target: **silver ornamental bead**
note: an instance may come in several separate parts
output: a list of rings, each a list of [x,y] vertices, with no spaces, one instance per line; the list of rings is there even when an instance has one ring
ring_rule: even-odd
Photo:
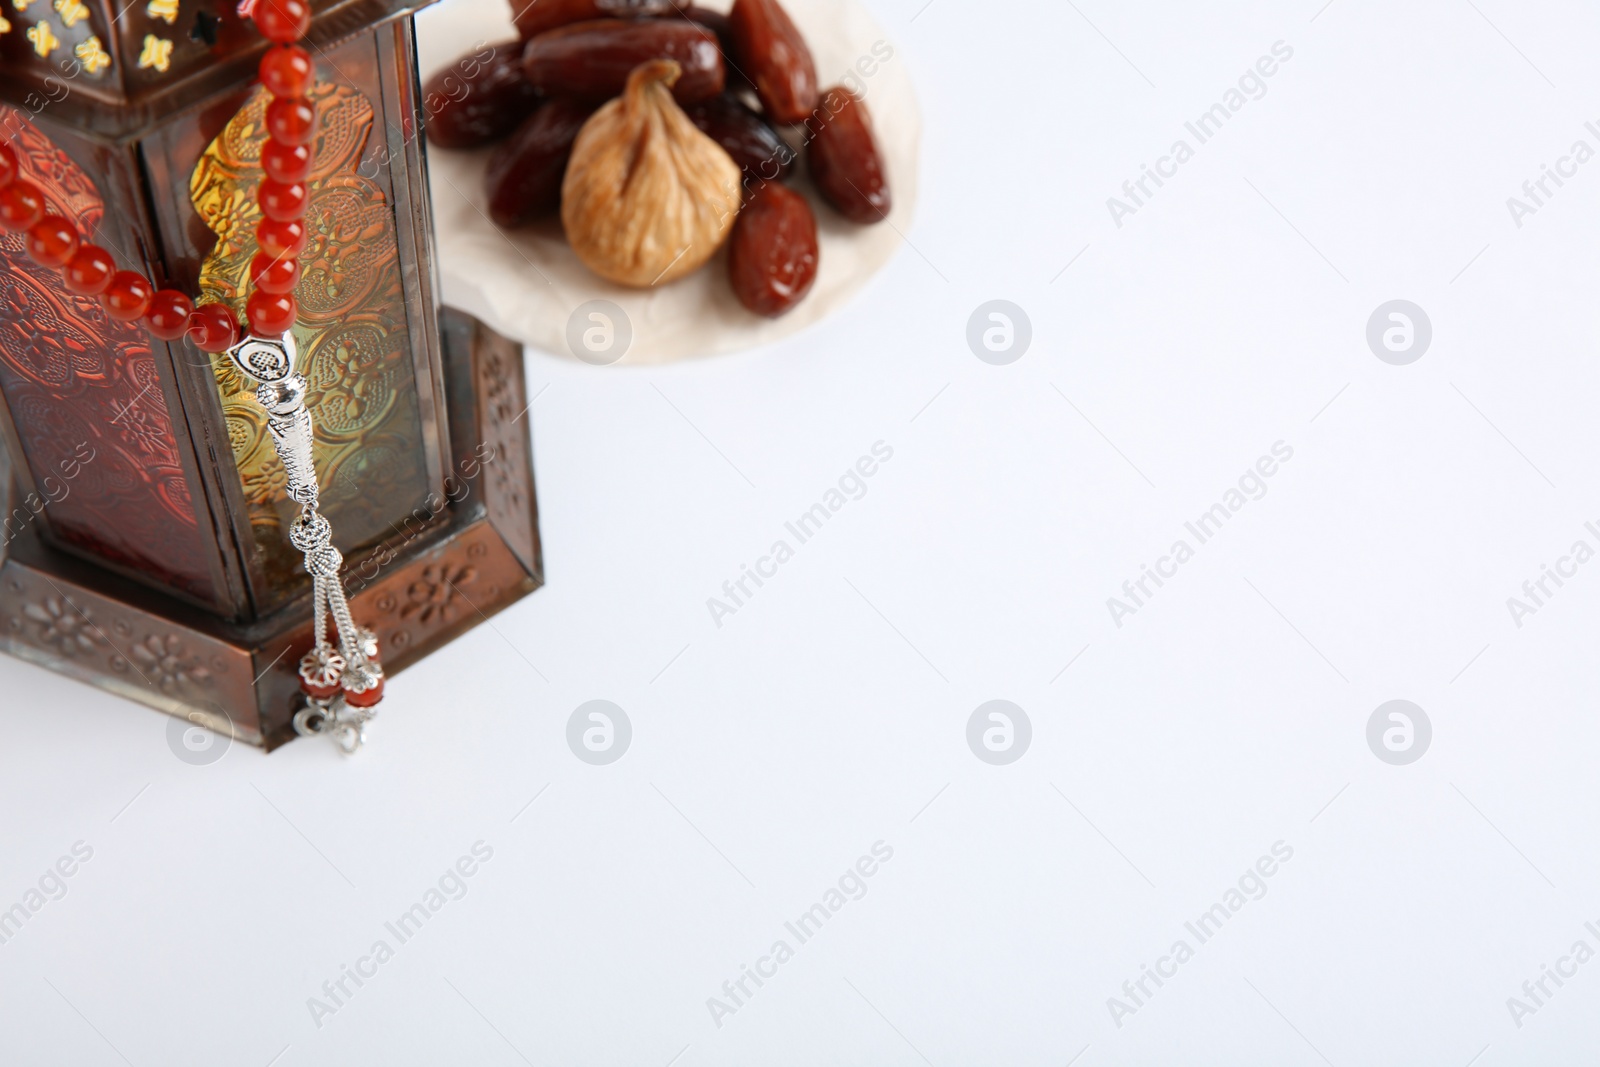
[[[308,572],[315,577],[336,579],[344,559],[338,549],[329,544],[306,554],[306,565]]]
[[[363,628],[358,631],[358,646],[365,657],[369,660],[377,660],[379,652],[379,644],[376,634],[371,630]]]
[[[304,553],[312,552],[329,545],[331,538],[331,525],[325,517],[317,512],[307,510],[302,512],[290,526],[289,537],[294,547]]]
[[[338,687],[345,668],[345,662],[342,656],[336,651],[314,647],[303,656],[300,662],[298,672],[305,687],[314,690],[330,692]]]
[[[383,679],[384,675],[381,665],[372,660],[350,664],[341,677],[341,681],[346,689],[358,692],[369,689]]]

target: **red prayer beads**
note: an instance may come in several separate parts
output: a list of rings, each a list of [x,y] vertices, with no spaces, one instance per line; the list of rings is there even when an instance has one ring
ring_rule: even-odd
[[[0,189],[0,224],[11,230],[28,229],[44,216],[45,204],[42,190],[27,181],[15,180]]]
[[[109,286],[116,271],[114,259],[108,251],[98,246],[86,244],[81,246],[63,269],[64,284],[72,292],[87,296],[100,296]]]
[[[310,55],[291,43],[303,36],[310,19],[309,0],[258,0],[254,17],[263,34],[283,46],[269,50],[260,66],[261,81],[275,98],[267,109],[268,140],[262,147],[261,158],[266,177],[258,186],[258,202],[264,219],[258,228],[259,251],[251,263],[251,276],[255,289],[246,304],[246,318],[253,334],[270,337],[289,332],[299,312],[294,292],[301,275],[298,257],[309,237],[302,219],[309,208],[310,192],[307,184],[312,162],[311,141],[315,133],[315,108],[306,97],[315,77]]]
[[[304,97],[290,98],[276,98],[266,109],[266,123],[272,139],[289,144],[308,144],[313,138],[316,114],[313,105]]]
[[[27,232],[26,245],[29,255],[42,265],[55,268],[63,267],[73,258],[81,243],[76,228],[66,219],[58,215],[48,214],[32,225]]]
[[[259,251],[274,257],[298,257],[308,244],[309,233],[303,221],[299,219],[280,221],[265,218],[257,226],[256,235]]]
[[[291,44],[301,39],[309,28],[312,15],[310,4],[305,0],[258,0],[254,9],[253,18],[259,30],[270,40],[284,44]]]
[[[310,0],[256,0],[252,17],[262,34],[277,45],[265,53],[258,68],[261,82],[273,97],[264,115],[269,136],[260,149],[264,177],[256,193],[263,217],[255,230],[259,251],[252,261],[250,275],[255,290],[246,301],[246,317],[253,334],[275,338],[291,331],[299,311],[294,291],[301,277],[300,255],[308,245],[309,231],[303,220],[309,206],[316,110],[308,97],[316,77],[311,55],[295,45],[309,29],[312,16]],[[169,288],[157,292],[150,281],[135,271],[116,270],[114,258],[102,247],[84,243],[72,221],[49,211],[42,190],[21,178],[20,160],[11,146],[0,141],[0,226],[25,232],[27,253],[42,266],[61,268],[64,286],[74,294],[97,296],[109,316],[120,321],[142,320],[151,334],[167,342],[186,337],[199,349],[212,354],[226,351],[241,340],[240,323],[226,306],[216,301],[196,307],[187,295]],[[300,664],[301,686],[312,698],[331,699],[342,689],[348,706],[367,710],[382,700],[384,681],[377,660],[376,640],[368,633],[370,663],[374,669],[353,679],[342,675],[343,661],[335,652],[320,659],[315,649]]]
[[[112,318],[122,321],[133,321],[143,317],[153,298],[155,291],[151,283],[137,272],[125,270],[116,273],[100,299],[107,312]]]
[[[371,687],[364,690],[354,690],[348,687],[344,689],[344,697],[347,704],[353,707],[366,708],[374,706],[380,702],[383,695],[384,679],[380,678]]]
[[[259,252],[252,260],[250,271],[251,280],[257,289],[268,293],[281,294],[293,293],[300,277],[300,265],[297,259],[290,257],[275,257]]]
[[[312,164],[312,153],[308,144],[288,144],[270,139],[262,146],[261,157],[262,167],[268,177],[275,181],[285,183],[301,182],[309,177]]]
[[[180,340],[186,335],[194,308],[192,301],[180,291],[168,289],[156,292],[145,315],[145,324],[151,333],[163,340],[172,341]]]
[[[298,310],[294,295],[270,293],[259,289],[248,298],[245,314],[253,334],[263,337],[278,337],[290,330],[295,322]]]
[[[211,353],[224,352],[240,340],[240,328],[232,313],[225,305],[218,303],[209,303],[197,306],[190,316],[188,326],[188,338],[199,350]]]
[[[303,49],[293,45],[280,45],[269,50],[263,57],[258,70],[261,82],[274,97],[305,97],[310,90],[314,74],[313,64],[310,55]]]
[[[258,0],[253,17],[261,33],[277,45],[264,54],[258,71],[262,83],[274,97],[265,114],[269,137],[262,147],[262,165],[266,176],[257,189],[263,217],[256,230],[259,253],[252,262],[251,278],[256,290],[247,301],[246,316],[254,332],[275,337],[292,329],[299,308],[293,294],[302,273],[298,258],[307,246],[309,234],[303,218],[308,208],[316,109],[308,98],[316,76],[311,55],[296,44],[308,30],[312,15],[309,0]],[[174,341],[186,336],[205,352],[222,352],[240,340],[241,326],[224,304],[213,303],[195,307],[189,298],[174,289],[157,292],[149,280],[131,270],[116,271],[114,258],[102,247],[84,243],[73,222],[49,210],[42,190],[21,178],[21,164],[13,147],[0,141],[0,226],[25,232],[27,253],[42,266],[61,268],[64,287],[75,294],[99,297],[108,315],[120,321],[140,320],[159,339]]]
[[[303,218],[309,206],[309,189],[305,182],[281,183],[268,178],[261,182],[258,191],[258,202],[264,216],[277,221],[288,221]]]

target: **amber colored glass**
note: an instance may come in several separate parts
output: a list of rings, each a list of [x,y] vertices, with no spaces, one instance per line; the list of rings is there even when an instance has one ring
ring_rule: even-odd
[[[29,256],[42,266],[59,268],[65,266],[72,258],[81,243],[76,227],[60,215],[48,214],[32,225],[27,232],[26,245]]]
[[[185,337],[193,310],[193,303],[186,295],[176,290],[164,289],[155,293],[145,315],[145,324],[151,333],[164,340],[175,341]]]
[[[150,304],[155,292],[153,285],[143,276],[134,271],[122,270],[114,275],[110,285],[101,297],[102,304],[111,317],[120,321],[132,321],[143,317]]]
[[[0,224],[11,230],[19,230],[29,228],[43,217],[45,210],[45,201],[41,190],[31,183],[23,180],[15,180],[0,190]]]

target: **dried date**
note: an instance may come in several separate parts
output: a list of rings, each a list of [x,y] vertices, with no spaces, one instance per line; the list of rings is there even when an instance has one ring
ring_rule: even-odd
[[[684,111],[699,129],[722,147],[743,171],[746,188],[752,188],[757,182],[785,179],[792,170],[797,154],[772,125],[759,114],[727,92],[710,99],[687,107]]]
[[[485,183],[490,218],[499,226],[510,229],[541,215],[552,213],[559,207],[562,184],[574,141],[594,109],[585,103],[567,100],[553,100],[538,109],[491,155],[486,168]]]
[[[433,143],[443,148],[462,149],[484,144],[510,133],[537,105],[538,95],[521,70],[521,41],[508,41],[480,48],[430,77],[423,88],[427,135]]]
[[[892,205],[888,183],[865,103],[847,90],[836,87],[824,92],[815,113],[807,122],[808,142],[807,153],[809,170],[823,198],[849,220],[863,224],[875,223],[887,217]]]
[[[621,18],[643,16],[659,16],[669,14],[678,6],[673,0],[511,0],[514,11],[514,21],[521,36],[525,40],[552,29],[577,22],[603,18]]]
[[[730,16],[718,11],[692,4],[680,4],[677,9],[679,15],[710,30],[716,34],[726,70],[726,87],[728,91],[753,87],[733,58],[735,54]]]
[[[737,216],[729,241],[728,265],[731,285],[742,306],[758,314],[774,318],[784,315],[805,297],[815,281],[819,260],[816,222],[808,202],[802,195],[776,182],[760,184]]]
[[[672,91],[679,104],[693,103],[716,95],[724,89],[725,71],[715,33],[687,19],[627,20],[604,19],[578,23],[548,31],[527,42],[522,68],[529,82],[546,95],[602,102],[621,94],[631,70],[653,59],[675,59],[682,71]]]
[[[813,57],[802,36],[777,0],[736,0],[729,16],[735,64],[753,84],[766,114],[780,125],[805,122],[817,105],[818,83]]]

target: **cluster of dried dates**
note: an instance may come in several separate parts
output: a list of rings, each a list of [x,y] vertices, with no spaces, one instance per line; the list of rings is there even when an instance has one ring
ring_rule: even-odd
[[[817,225],[808,199],[782,183],[792,173],[802,144],[815,188],[826,203],[849,221],[868,225],[886,218],[892,206],[887,181],[865,103],[845,88],[820,89],[811,52],[778,0],[736,0],[728,14],[676,0],[540,0],[522,5],[515,19],[521,38],[480,49],[431,78],[424,88],[429,140],[444,148],[469,148],[500,141],[487,163],[486,182],[490,217],[508,229],[557,212],[578,258],[602,277],[634,287],[665,284],[702,267],[725,242],[732,289],[746,309],[774,318],[793,308],[809,291],[818,269]]]

